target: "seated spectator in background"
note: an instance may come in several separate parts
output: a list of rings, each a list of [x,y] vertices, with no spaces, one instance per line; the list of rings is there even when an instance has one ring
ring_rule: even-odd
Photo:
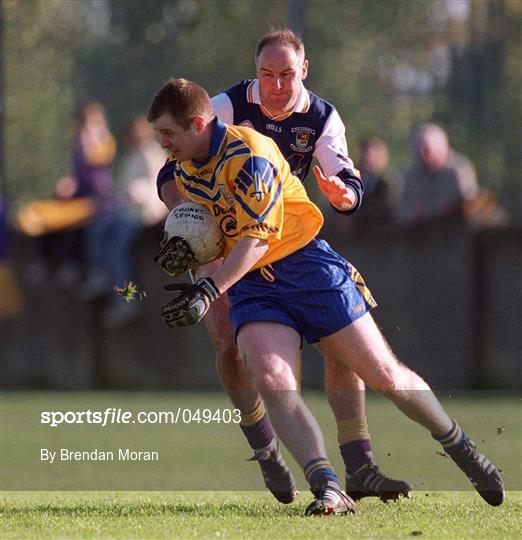
[[[411,226],[433,221],[438,221],[443,218],[461,216],[465,213],[465,204],[478,196],[479,187],[474,166],[468,158],[451,149],[446,132],[437,125],[429,123],[421,125],[415,133],[413,139],[413,158],[412,163],[405,173],[404,183],[399,206],[399,220],[402,224]]]
[[[135,303],[127,303],[113,293],[114,287],[122,287],[133,279],[132,259],[131,252],[134,242],[142,227],[141,222],[128,213],[123,202],[116,192],[110,167],[115,156],[116,146],[114,139],[109,129],[103,107],[97,103],[89,103],[81,109],[79,117],[79,136],[76,142],[74,153],[74,170],[77,183],[77,195],[87,195],[93,198],[96,204],[96,214],[85,230],[87,276],[79,291],[80,299],[88,301],[112,295],[102,318],[102,324],[111,327],[121,326],[134,320],[138,314],[139,308]]]
[[[89,270],[87,280],[81,288],[82,299],[89,300],[110,294],[115,286],[122,287],[130,281],[136,281],[134,276],[132,251],[137,238],[144,228],[162,223],[168,211],[157,196],[156,187],[157,171],[162,167],[166,159],[166,154],[154,137],[154,132],[144,117],[139,117],[132,122],[127,131],[127,147],[120,161],[118,172],[118,193],[108,190],[102,193],[102,205],[96,217],[87,229],[88,234],[87,239]],[[139,305],[133,302],[127,303],[117,296],[112,295],[101,322],[108,327],[119,327],[135,320],[139,313]]]
[[[384,175],[389,165],[389,153],[388,148],[384,140],[375,136],[364,140],[359,143],[359,160],[358,165],[364,184],[364,196],[363,203],[357,214],[353,215],[355,234],[364,234],[389,225],[392,218],[392,214],[390,198],[390,187]]]
[[[130,123],[127,133],[127,142],[128,148],[121,159],[118,171],[118,187],[122,191],[129,216],[134,218],[145,227],[151,227],[162,224],[168,212],[165,206],[157,195],[156,180],[157,172],[166,161],[167,155],[155,137],[154,132],[144,116],[140,116]]]
[[[39,237],[36,247],[36,255],[28,269],[27,276],[30,281],[36,284],[46,279],[48,262],[56,258],[57,264],[56,282],[63,288],[73,287],[80,278],[84,259],[92,267],[97,256],[96,245],[96,228],[84,228],[94,215],[100,216],[112,211],[114,204],[112,178],[110,171],[110,166],[116,154],[116,142],[108,127],[103,106],[96,102],[88,102],[80,107],[76,115],[72,154],[72,174],[60,178],[56,183],[54,193],[54,204],[50,201],[37,201],[35,205],[29,206],[29,211],[18,218],[24,232]],[[87,220],[84,202],[93,207]]]

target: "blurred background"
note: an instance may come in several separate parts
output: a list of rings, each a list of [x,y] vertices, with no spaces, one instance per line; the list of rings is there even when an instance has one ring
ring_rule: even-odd
[[[159,316],[167,279],[153,262],[165,213],[154,194],[155,173],[165,159],[142,118],[154,93],[170,75],[192,79],[215,95],[242,79],[255,77],[254,48],[260,36],[271,28],[288,26],[303,36],[310,65],[306,87],[336,106],[346,126],[350,155],[365,176],[367,197],[360,215],[348,219],[331,212],[309,177],[306,188],[328,218],[322,235],[360,270],[380,305],[374,314],[398,356],[439,389],[513,389],[521,387],[522,315],[521,35],[522,3],[518,0],[423,0],[409,1],[219,0],[0,0],[0,148],[2,213],[0,267],[0,347],[3,388],[89,389],[94,388],[171,389],[219,389],[213,352],[203,327],[168,331]],[[445,206],[408,209],[409,196],[415,189],[418,148],[412,137],[418,127],[429,122],[438,125],[454,151],[463,157],[472,187]],[[303,382],[312,388],[322,386],[322,362],[312,348],[305,348]],[[147,295],[128,304],[111,289],[132,279]],[[110,269],[109,284],[97,274],[95,262],[103,260]]]

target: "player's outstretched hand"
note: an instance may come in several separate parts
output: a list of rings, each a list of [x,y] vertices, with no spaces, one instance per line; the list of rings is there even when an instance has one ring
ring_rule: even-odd
[[[170,328],[194,325],[200,322],[207,312],[212,301],[216,300],[220,296],[220,292],[215,285],[211,277],[198,279],[194,284],[170,284],[163,287],[167,291],[178,291],[181,293],[171,301],[163,306],[162,311],[162,317],[164,321]]]
[[[193,252],[185,239],[177,236],[168,239],[166,232],[164,232],[160,243],[160,253],[154,258],[154,262],[158,262],[166,273],[173,277],[179,276],[191,268],[195,262],[195,257]]]
[[[320,189],[323,194],[334,207],[341,211],[346,211],[351,209],[355,205],[356,199],[354,191],[350,188],[346,186],[338,176],[333,175],[326,177],[318,165],[314,165],[313,171]]]

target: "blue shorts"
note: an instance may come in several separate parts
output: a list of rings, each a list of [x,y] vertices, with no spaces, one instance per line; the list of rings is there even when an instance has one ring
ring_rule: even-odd
[[[277,322],[293,328],[309,343],[313,343],[340,330],[359,318],[377,305],[358,271],[347,261],[330,248],[326,241],[313,239],[309,244],[281,260],[249,273],[227,291],[230,304],[230,316],[236,336],[241,326],[247,322],[264,321]]]

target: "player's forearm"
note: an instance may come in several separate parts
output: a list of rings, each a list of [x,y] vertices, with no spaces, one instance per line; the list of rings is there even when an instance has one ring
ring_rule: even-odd
[[[244,237],[238,243],[226,259],[222,266],[212,276],[215,285],[222,294],[249,272],[252,268],[264,255],[268,249],[268,241],[252,237]]]
[[[360,176],[360,173],[354,169],[352,170],[344,168],[337,173],[338,178],[343,182],[346,187],[353,195],[353,202],[350,207],[340,208],[332,205],[335,211],[348,215],[355,213],[360,207],[362,202],[364,191],[363,183]]]

